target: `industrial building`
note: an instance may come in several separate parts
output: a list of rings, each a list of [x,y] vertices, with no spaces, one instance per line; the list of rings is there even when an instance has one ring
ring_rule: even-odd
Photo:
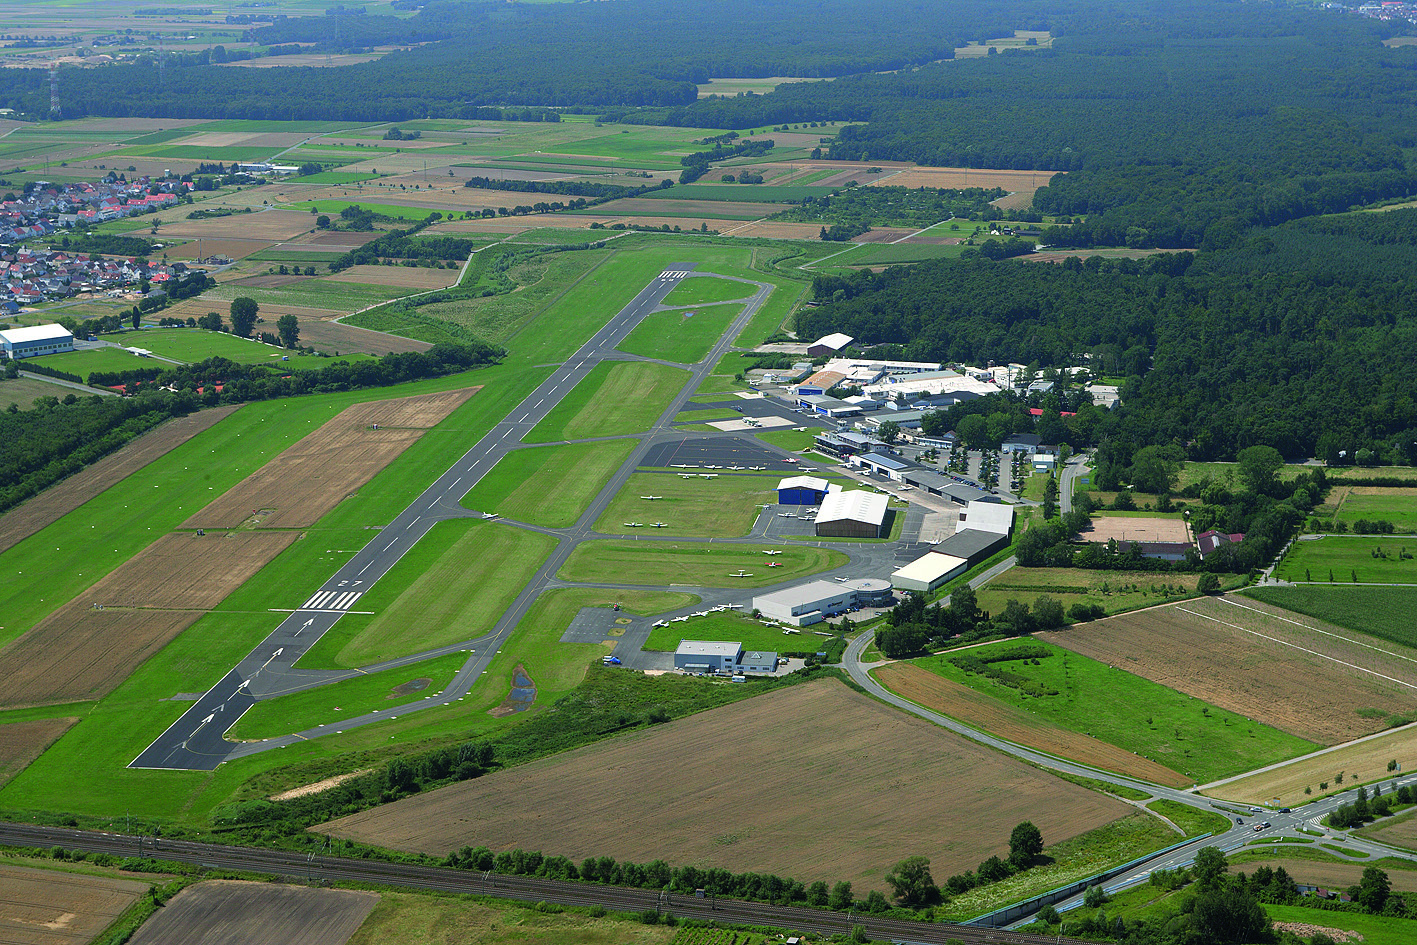
[[[935,551],[931,551],[902,568],[893,573],[891,583],[897,589],[922,593],[931,593],[968,569],[969,563],[967,559]]]
[[[815,439],[814,448],[829,455],[844,458],[872,450],[874,443],[871,438],[863,434],[846,431],[819,434]]]
[[[816,535],[820,537],[877,538],[886,537],[886,522],[888,497],[883,494],[861,491],[840,491],[829,494],[820,506],[816,521]]]
[[[807,351],[808,356],[812,358],[835,355],[850,345],[855,340],[850,336],[840,332],[830,334],[809,345]]]
[[[989,532],[1005,536],[1010,535],[1013,527],[1014,511],[1012,506],[997,501],[975,500],[968,503],[965,510],[960,513],[957,530],[973,530]]]
[[[879,579],[862,579],[844,582],[816,581],[753,598],[753,607],[768,618],[797,626],[808,626],[858,607],[869,606],[889,606],[895,602],[890,583]]]
[[[822,394],[810,394],[804,395],[799,393],[797,403],[799,407],[809,410],[821,416],[832,418],[838,418],[858,415],[862,413],[862,407]]]
[[[779,505],[819,505],[829,493],[840,490],[839,485],[829,483],[823,478],[801,475],[782,479],[777,487]]]
[[[897,457],[877,452],[870,452],[851,457],[850,461],[852,465],[864,468],[872,473],[880,475],[892,481],[903,482],[906,473],[914,468],[914,464]]]
[[[934,551],[965,559],[972,566],[985,560],[997,551],[1009,546],[1009,536],[981,530],[961,529],[952,536],[934,545]]]
[[[747,673],[771,673],[776,671],[778,660],[776,652],[744,652],[741,642],[727,642],[682,640],[675,653],[674,664],[676,669],[687,672],[700,672],[730,674]]]
[[[0,349],[6,359],[19,359],[75,350],[72,334],[57,323],[37,326],[17,328],[0,331]]]

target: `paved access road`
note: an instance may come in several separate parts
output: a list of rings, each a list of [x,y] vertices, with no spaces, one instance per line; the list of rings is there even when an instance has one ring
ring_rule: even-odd
[[[440,520],[481,515],[460,506],[462,497],[602,360],[624,360],[614,349],[644,316],[654,311],[671,290],[695,268],[691,262],[667,268],[487,434],[320,587],[312,590],[309,598],[128,766],[136,768],[212,770],[239,749],[260,750],[226,741],[222,735],[262,696],[274,695],[357,674],[297,671],[293,665]],[[472,674],[472,663],[457,675],[452,687],[469,687],[486,663]],[[757,304],[750,307],[749,318],[766,298],[767,289],[759,285]]]

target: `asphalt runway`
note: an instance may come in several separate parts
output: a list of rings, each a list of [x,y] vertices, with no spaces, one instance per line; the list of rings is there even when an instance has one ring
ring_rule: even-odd
[[[294,664],[385,574],[439,521],[480,515],[461,507],[460,499],[582,380],[601,360],[617,360],[615,347],[694,267],[693,262],[670,265],[510,413],[346,563],[220,681],[130,763],[131,768],[212,770],[243,746],[225,740],[224,733],[262,696],[268,697],[359,674],[294,670]],[[467,682],[465,668],[453,683]]]

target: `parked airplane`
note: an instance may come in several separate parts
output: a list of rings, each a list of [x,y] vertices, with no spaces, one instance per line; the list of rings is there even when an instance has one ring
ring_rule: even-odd
[[[745,570],[741,570],[735,574],[730,574],[729,577],[737,577],[741,578],[746,577],[751,577],[755,575],[745,572]]]
[[[780,555],[782,551],[774,550],[766,550],[766,549],[762,552],[767,555],[772,556]]]
[[[643,500],[648,500],[650,501],[659,500],[663,498],[662,496],[649,495],[639,497]]]
[[[665,620],[660,620],[653,623],[652,626],[654,628],[666,627],[669,625],[669,621]]]
[[[782,563],[774,562],[769,562],[767,566],[771,568],[779,567],[784,566]]]
[[[651,527],[660,528],[667,527],[667,523],[661,522],[657,522],[655,523],[651,523]]]
[[[643,527],[643,523],[633,522],[626,522],[628,523],[623,523],[624,527]]]

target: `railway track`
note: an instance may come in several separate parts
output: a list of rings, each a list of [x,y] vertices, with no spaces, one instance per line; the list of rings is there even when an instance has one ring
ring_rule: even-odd
[[[64,848],[126,857],[147,856],[212,868],[264,873],[307,880],[342,880],[457,893],[486,895],[515,900],[570,906],[597,906],[623,912],[657,911],[675,916],[733,924],[772,926],[825,935],[846,932],[861,924],[871,938],[934,945],[957,941],[966,945],[1038,945],[1063,942],[1083,945],[1077,940],[953,924],[916,922],[798,907],[769,905],[749,902],[522,876],[485,873],[419,865],[111,833],[13,823],[0,823],[0,845]]]

